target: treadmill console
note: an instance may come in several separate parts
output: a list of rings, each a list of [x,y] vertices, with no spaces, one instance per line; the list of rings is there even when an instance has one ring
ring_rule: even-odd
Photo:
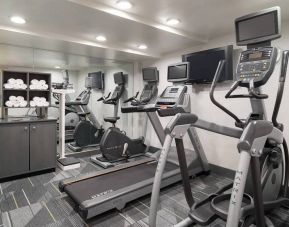
[[[259,47],[255,48],[246,50],[241,53],[239,63],[237,67],[236,77],[239,82],[240,80],[240,86],[249,87],[252,80],[254,83],[254,87],[258,87],[263,85],[267,82],[271,75],[274,69],[276,62],[278,52],[276,48],[272,47]]]
[[[168,107],[174,107],[180,104],[182,104],[182,102],[184,98],[184,96],[187,91],[187,87],[182,85],[174,85],[166,88],[164,91],[159,97],[156,102],[156,106],[159,107],[165,106]]]

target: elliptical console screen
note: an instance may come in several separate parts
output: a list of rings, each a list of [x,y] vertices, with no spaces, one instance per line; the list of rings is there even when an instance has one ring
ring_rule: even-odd
[[[274,8],[262,11],[259,13],[251,14],[244,17],[239,18],[235,20],[236,33],[237,45],[244,45],[261,42],[272,40],[280,37],[280,27],[278,21],[280,18],[280,7],[274,7]]]
[[[186,62],[178,64],[168,66],[168,81],[186,81],[188,78],[188,63],[184,63]]]
[[[263,54],[262,52],[254,52],[256,53],[249,54],[249,59],[251,60],[255,59],[259,59],[262,58]]]

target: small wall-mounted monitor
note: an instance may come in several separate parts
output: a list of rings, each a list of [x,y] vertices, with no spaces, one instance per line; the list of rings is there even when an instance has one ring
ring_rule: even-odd
[[[96,72],[88,73],[88,77],[87,77],[85,82],[85,86],[90,88],[95,89],[103,90],[104,88],[104,72],[103,74],[100,70],[99,72]]]
[[[115,84],[120,85],[125,83],[125,78],[123,72],[118,72],[114,74],[114,80]]]
[[[228,46],[216,48],[188,54],[182,56],[182,60],[190,63],[189,76],[188,83],[192,83],[204,84],[213,82],[214,77],[218,64],[220,60],[226,60],[225,66],[220,78],[219,81],[220,82],[233,79],[233,45],[228,45]]]
[[[250,44],[254,44],[273,40],[281,37],[281,24],[280,7],[273,7],[268,9],[260,11],[261,12],[254,13],[235,19],[236,39],[237,45],[242,46]]]
[[[183,62],[181,63],[173,64],[168,66],[168,70],[167,79],[169,82],[185,82],[188,80],[189,74],[189,63],[187,62]]]
[[[144,81],[153,82],[157,82],[159,79],[159,75],[158,71],[156,67],[147,67],[149,68],[144,68],[142,69],[143,79]]]

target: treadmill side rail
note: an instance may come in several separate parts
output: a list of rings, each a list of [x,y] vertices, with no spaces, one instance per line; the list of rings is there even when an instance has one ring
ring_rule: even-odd
[[[137,161],[129,163],[121,164],[117,166],[107,169],[102,170],[95,173],[93,173],[87,174],[83,176],[75,177],[63,180],[59,182],[59,188],[61,192],[64,192],[66,186],[80,181],[84,181],[88,179],[92,178],[113,172],[132,167],[146,163],[157,161],[155,159],[151,158],[144,158],[144,159]]]

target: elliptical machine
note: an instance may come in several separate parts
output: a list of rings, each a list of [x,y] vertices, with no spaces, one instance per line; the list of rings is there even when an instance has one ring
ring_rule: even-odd
[[[104,168],[115,166],[117,162],[123,161],[127,161],[131,158],[143,155],[147,152],[148,148],[144,143],[144,138],[133,139],[129,138],[126,134],[115,127],[110,127],[112,128],[107,129],[100,143],[100,148],[101,154],[91,157],[91,160],[98,165]],[[124,101],[123,103],[129,103],[129,106],[122,106],[121,109],[122,113],[143,112],[143,108],[150,103],[154,103],[157,96],[158,91],[157,87],[158,81],[158,70],[155,68],[143,68],[143,81],[146,82],[139,99],[137,98],[139,93],[137,91],[136,95]]]
[[[277,117],[282,99],[288,64],[289,52],[283,50],[281,69],[279,80],[279,87],[271,122],[266,119],[263,100],[269,96],[261,93],[260,87],[266,84],[273,72],[276,64],[278,50],[270,45],[272,39],[280,37],[280,29],[274,29],[275,35],[256,34],[258,30],[252,35],[242,29],[246,29],[247,24],[257,28],[261,26],[258,22],[265,15],[272,15],[276,23],[267,23],[262,26],[278,25],[280,14],[280,8],[276,7],[246,16],[236,20],[237,40],[238,45],[248,45],[248,49],[242,52],[238,63],[236,75],[237,80],[225,96],[227,98],[250,98],[253,112],[245,120],[241,120],[231,111],[215,100],[214,93],[216,85],[224,67],[225,61],[219,63],[211,88],[210,97],[213,103],[236,121],[236,126],[243,130],[237,146],[240,154],[240,159],[233,184],[222,188],[204,200],[198,203],[194,201],[187,172],[186,161],[182,144],[182,138],[189,125],[200,127],[199,118],[193,114],[179,114],[168,124],[166,137],[167,145],[163,150],[156,174],[151,201],[150,216],[150,227],[154,227],[156,223],[156,214],[159,195],[159,186],[169,147],[174,137],[177,143],[179,159],[183,180],[183,185],[187,202],[190,207],[189,217],[175,226],[187,226],[194,223],[204,226],[209,225],[218,217],[226,221],[226,227],[275,226],[265,214],[278,207],[282,206],[289,207],[288,192],[289,163],[287,145],[283,135],[283,125],[277,122]],[[248,94],[232,94],[239,87],[248,87]],[[242,40],[244,33],[250,36],[246,41]],[[232,187],[232,193],[225,192]],[[246,20],[245,24],[239,24]]]
[[[91,89],[90,83],[86,83],[86,90],[82,91],[81,93],[75,100],[66,102],[65,105],[69,107],[74,107],[78,111],[77,114],[81,120],[77,124],[74,130],[73,134],[73,138],[74,142],[70,143],[67,145],[69,149],[75,152],[81,152],[84,148],[88,148],[95,147],[99,143],[104,132],[103,128],[101,126],[97,120],[94,114],[89,110],[88,105],[90,98],[91,93]],[[87,77],[86,80],[90,80],[93,78]]]

